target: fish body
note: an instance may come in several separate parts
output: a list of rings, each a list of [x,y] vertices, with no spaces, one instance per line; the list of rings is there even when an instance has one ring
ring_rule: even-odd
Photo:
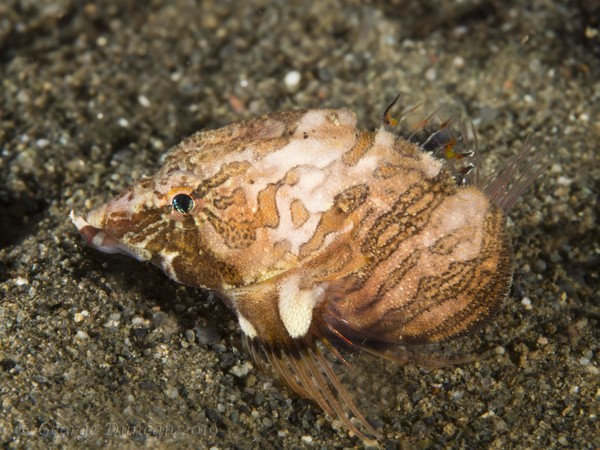
[[[298,393],[316,401],[330,416],[338,416],[347,426],[361,436],[376,434],[352,402],[316,343],[333,338],[347,342],[374,346],[437,342],[466,333],[491,316],[508,294],[512,277],[511,246],[507,235],[504,211],[488,190],[476,185],[461,185],[443,162],[419,146],[383,129],[364,131],[357,127],[355,114],[345,109],[314,109],[271,114],[193,135],[171,149],[156,175],[138,181],[117,198],[83,216],[72,214],[73,222],[90,245],[102,251],[123,253],[158,265],[170,278],[187,285],[216,290],[236,315],[254,359],[269,363],[282,380]],[[348,418],[353,414],[363,426],[365,434]],[[503,187],[496,186],[496,198]]]

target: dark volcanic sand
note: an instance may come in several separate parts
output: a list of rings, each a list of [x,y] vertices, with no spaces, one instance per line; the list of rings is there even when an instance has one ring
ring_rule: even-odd
[[[121,257],[103,255],[86,247],[68,218],[71,207],[83,212],[113,196],[138,177],[154,172],[164,151],[193,131],[280,109],[346,106],[356,111],[363,128],[375,128],[386,103],[402,90],[433,108],[451,105],[473,119],[478,129],[486,169],[496,168],[519,149],[527,135],[534,134],[553,163],[509,214],[516,258],[515,281],[510,298],[495,321],[457,346],[481,355],[475,364],[432,370],[386,363],[362,380],[374,390],[364,400],[376,406],[370,417],[383,431],[382,448],[600,448],[599,270],[600,114],[600,9],[594,1],[515,2],[472,1],[454,2],[320,2],[316,5],[258,2],[128,1],[103,2],[2,0],[0,8],[0,444],[7,448],[88,447],[343,448],[363,445],[311,403],[301,399],[245,361],[234,316],[217,300],[199,291],[178,286],[155,269]],[[299,84],[285,86],[290,70],[301,74]]]

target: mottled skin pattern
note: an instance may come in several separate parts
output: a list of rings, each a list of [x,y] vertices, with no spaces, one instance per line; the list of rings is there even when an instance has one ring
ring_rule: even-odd
[[[317,401],[329,414],[337,415],[354,431],[362,435],[345,415],[352,412],[371,434],[375,433],[353,405],[314,344],[329,333],[350,341],[353,336],[366,336],[385,344],[437,342],[469,331],[491,314],[507,295],[511,280],[511,248],[506,234],[504,213],[476,186],[458,186],[441,161],[383,129],[367,133],[356,128],[356,115],[346,110],[312,110],[272,114],[212,131],[196,133],[171,150],[160,170],[152,177],[137,182],[121,196],[83,217],[72,216],[75,223],[90,245],[107,252],[121,252],[160,265],[171,278],[188,285],[217,290],[235,312],[255,358],[267,361],[294,390]],[[173,207],[175,195],[193,198],[193,209],[182,212]]]

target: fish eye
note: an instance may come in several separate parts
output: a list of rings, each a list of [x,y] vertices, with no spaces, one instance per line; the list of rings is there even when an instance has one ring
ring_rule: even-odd
[[[194,206],[194,202],[193,198],[189,195],[184,193],[181,193],[174,196],[171,203],[173,208],[177,211],[182,214],[189,214],[193,210]]]

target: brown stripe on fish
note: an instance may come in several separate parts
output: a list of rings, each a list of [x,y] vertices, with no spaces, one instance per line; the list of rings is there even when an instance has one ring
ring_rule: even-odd
[[[402,158],[408,158],[417,161],[422,162],[422,152],[420,151],[418,146],[406,140],[402,139],[396,139],[394,143],[394,150],[402,156]]]
[[[306,208],[301,200],[296,199],[291,203],[290,208],[292,223],[295,228],[299,228],[310,218],[310,214]]]
[[[368,187],[365,185],[357,185],[349,188],[335,196],[333,206],[322,214],[318,225],[309,241],[301,245],[299,255],[301,259],[317,251],[324,244],[326,236],[331,233],[337,231],[342,231],[341,227],[347,217],[355,210],[364,203],[368,196]]]
[[[507,284],[512,276],[512,270],[510,262],[510,251],[506,251],[498,260],[497,271],[493,272],[486,271],[482,282],[477,276],[474,287],[468,291],[471,296],[470,301],[463,302],[460,309],[437,326],[433,326],[428,331],[428,340],[437,341],[473,330],[473,324],[483,324],[499,307],[508,294]],[[468,299],[465,292],[464,298]],[[432,322],[426,319],[430,324]]]
[[[392,206],[390,211],[383,213],[375,220],[374,224],[367,233],[361,244],[361,251],[373,259],[377,264],[386,259],[396,250],[400,242],[420,232],[426,225],[433,210],[444,199],[432,194],[431,190],[438,190],[433,186],[427,186],[425,182],[412,184],[397,200]],[[407,212],[412,209],[414,204],[419,204],[423,213],[415,217]]]
[[[305,110],[277,113],[255,118],[244,122],[231,124],[219,129],[195,133],[176,146],[165,158],[164,167],[169,170],[181,170],[181,161],[188,161],[192,164],[199,164],[203,161],[218,161],[228,154],[241,152],[250,147],[255,154],[255,158],[261,158],[264,152],[269,153],[288,144],[297,128],[299,119],[306,114]],[[218,147],[218,153],[213,151]]]
[[[386,275],[383,282],[375,295],[370,300],[360,304],[356,307],[355,312],[359,314],[366,313],[371,309],[376,307],[386,300],[387,293],[393,295],[393,291],[417,265],[421,256],[421,252],[416,250],[397,263],[395,268],[390,273]]]
[[[376,168],[373,172],[373,176],[378,179],[384,179],[391,178],[395,176],[402,176],[420,174],[420,178],[426,179],[431,178],[430,173],[432,164],[437,165],[431,161],[425,160],[419,155],[414,155],[416,156],[399,160],[395,159],[393,163],[387,160],[383,160]]]
[[[206,252],[201,255],[193,255],[193,251],[194,247],[185,247],[190,250],[182,251],[174,258],[170,262],[173,272],[176,276],[178,281],[187,285],[200,285],[213,289],[219,289],[223,284],[232,285],[238,285],[242,283],[243,279],[236,267],[223,261],[223,260],[210,253]],[[202,271],[198,274],[197,266],[202,266]]]
[[[406,168],[401,165],[397,164],[393,164],[385,161],[376,168],[373,172],[373,176],[377,179],[385,179],[394,177],[405,172]]]
[[[506,287],[511,276],[510,257],[510,247],[502,229],[497,228],[502,225],[502,213],[498,210],[486,218],[485,237],[478,257],[470,261],[451,263],[448,269],[442,273],[421,279],[417,288],[410,300],[399,306],[390,308],[383,312],[379,321],[370,326],[380,334],[389,338],[413,342],[426,342],[439,340],[471,329],[471,325],[487,317],[496,309],[507,294]],[[498,233],[504,237],[498,240]]]
[[[495,310],[505,295],[506,278],[497,276],[503,272],[503,268],[493,276],[488,271],[481,271],[473,264],[460,274],[465,275],[468,270],[474,270],[474,275],[468,277],[465,282],[448,285],[444,291],[434,297],[427,307],[423,304],[406,318],[406,323],[402,328],[402,339],[410,341],[429,342],[443,339],[461,332],[465,332],[471,329],[471,325],[487,317],[491,312]],[[390,329],[394,326],[390,324]]]
[[[111,213],[107,221],[103,224],[103,228],[108,229],[115,238],[120,239],[126,234],[133,239],[139,237],[142,241],[147,234],[147,228],[160,224],[162,215],[168,211],[167,207],[161,209],[145,210],[132,214],[121,213]]]
[[[379,265],[391,257],[401,246],[402,241],[410,238],[421,232],[427,225],[433,212],[443,201],[448,190],[444,183],[436,183],[422,180],[417,183],[412,184],[405,192],[401,194],[390,210],[378,216],[365,234],[361,244],[361,251],[368,260],[367,264],[354,274],[352,285],[348,287],[347,294],[359,291],[365,287]]]
[[[257,219],[260,223],[259,226],[264,227],[276,228],[279,224],[280,220],[280,214],[277,207],[276,198],[277,192],[282,183],[273,183],[266,186],[263,190],[258,193],[257,200],[258,204]]]
[[[322,214],[319,222],[310,240],[300,246],[299,253],[299,258],[303,259],[312,254],[322,246],[327,235],[331,233],[339,230],[339,224],[343,221],[345,217],[339,210],[333,208],[326,211]]]
[[[477,273],[482,262],[482,258],[477,258],[467,262],[454,262],[449,265],[448,269],[439,274],[424,277],[420,280],[416,291],[409,300],[394,308],[390,308],[387,312],[390,314],[397,314],[396,322],[399,324],[407,324],[423,311],[430,310],[437,305],[441,305],[445,302],[458,296],[469,298],[467,292],[473,289],[478,289],[477,285],[474,281],[479,278]]]
[[[245,191],[242,187],[238,187],[229,195],[222,195],[217,194],[213,196],[212,203],[215,207],[220,210],[224,210],[230,207],[235,205],[241,207],[245,206],[247,202]]]
[[[306,271],[307,275],[304,276],[300,284],[300,289],[306,289],[312,284],[320,282],[333,280],[345,274],[353,272],[363,265],[365,261],[361,254],[357,255],[352,246],[346,242],[336,243],[330,246],[330,252],[322,254],[306,263]]]
[[[334,197],[334,206],[341,210],[345,214],[347,215],[353,212],[365,202],[369,194],[369,187],[365,184],[353,186],[341,192]]]
[[[354,144],[350,150],[343,154],[342,158],[342,162],[346,165],[351,167],[356,165],[360,160],[373,146],[375,139],[375,135],[373,132],[357,130],[356,135],[356,140]]]
[[[462,243],[465,237],[463,230],[458,230],[454,232],[446,235],[437,240],[433,245],[429,246],[429,251],[434,254],[441,255],[450,255],[455,249],[458,245]],[[470,230],[465,230],[465,232],[470,232]]]
[[[195,198],[203,198],[213,189],[223,184],[232,177],[242,174],[247,171],[250,166],[250,163],[246,161],[234,161],[236,162],[227,163],[220,167],[219,171],[210,177],[203,180],[197,188],[191,195]]]
[[[403,303],[400,307],[388,310],[393,315],[397,310],[402,319],[399,319],[401,324],[405,324],[409,322],[424,311],[429,310],[451,299],[461,296],[473,286],[477,265],[480,261],[478,259],[468,262],[457,262],[451,263],[448,269],[440,274],[424,277],[420,281],[417,290],[411,300]]]
[[[256,226],[253,220],[241,218],[222,219],[209,210],[203,210],[202,214],[210,223],[214,229],[221,237],[226,245],[231,249],[241,249],[249,247],[256,239]]]

